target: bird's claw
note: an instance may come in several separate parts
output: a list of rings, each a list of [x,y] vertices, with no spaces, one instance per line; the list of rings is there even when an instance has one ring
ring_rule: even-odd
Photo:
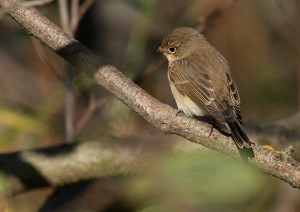
[[[181,110],[177,110],[175,117],[176,118],[181,112]]]

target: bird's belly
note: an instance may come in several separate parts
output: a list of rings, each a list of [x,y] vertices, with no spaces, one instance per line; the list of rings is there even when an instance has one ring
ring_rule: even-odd
[[[172,92],[177,105],[178,109],[184,112],[187,116],[191,116],[192,117],[194,115],[198,116],[202,116],[207,115],[207,112],[194,103],[190,98],[185,95],[182,95],[173,84],[174,83],[170,83],[171,90]]]

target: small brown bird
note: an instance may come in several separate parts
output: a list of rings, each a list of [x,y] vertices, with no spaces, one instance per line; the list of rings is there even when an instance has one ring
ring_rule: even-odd
[[[252,157],[254,156],[250,141],[243,128],[240,107],[240,99],[238,91],[230,73],[230,69],[226,60],[215,48],[208,43],[202,34],[192,28],[184,27],[175,29],[166,35],[161,44],[158,50],[165,55],[169,62],[168,71],[168,77],[171,89],[179,110],[184,112],[188,116],[211,116],[220,124],[229,130],[232,138],[239,150],[241,154],[246,153],[247,156]]]

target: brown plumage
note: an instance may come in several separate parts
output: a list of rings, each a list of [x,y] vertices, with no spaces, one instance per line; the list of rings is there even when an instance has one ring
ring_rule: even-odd
[[[212,117],[219,123],[227,127],[236,145],[240,150],[245,149],[252,156],[254,155],[251,147],[251,143],[243,128],[240,107],[240,99],[238,91],[234,82],[230,74],[230,70],[226,60],[216,49],[207,42],[203,35],[191,28],[181,27],[173,30],[164,38],[161,45],[158,50],[166,56],[169,62],[168,72],[168,76],[172,92],[177,104],[179,110],[183,111],[187,116],[201,116],[208,115]]]

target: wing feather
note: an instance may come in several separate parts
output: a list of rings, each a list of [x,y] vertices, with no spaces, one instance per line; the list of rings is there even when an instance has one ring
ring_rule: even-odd
[[[187,96],[196,104],[201,108],[208,112],[211,116],[215,118],[222,123],[224,122],[223,117],[221,113],[216,104],[216,99],[215,90],[211,82],[209,77],[206,72],[202,68],[195,65],[185,60],[180,60],[173,62],[169,69],[169,77],[179,92],[183,95]]]

